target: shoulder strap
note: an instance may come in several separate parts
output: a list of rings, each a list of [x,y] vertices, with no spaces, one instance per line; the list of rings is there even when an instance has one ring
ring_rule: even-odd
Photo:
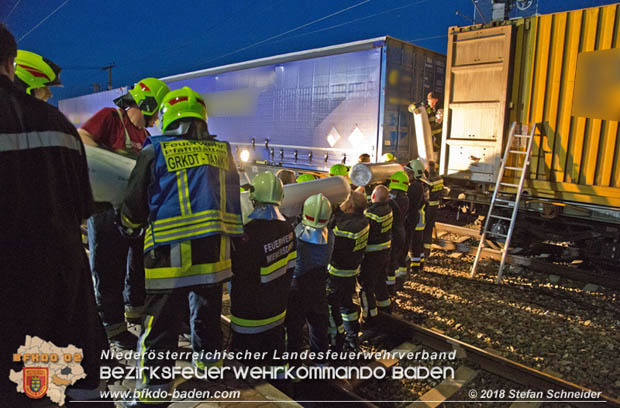
[[[124,122],[124,118],[121,111],[121,108],[117,108],[116,110],[119,116],[122,125],[124,130],[125,138],[125,148],[128,150],[133,150],[133,144],[129,136],[129,133]]]

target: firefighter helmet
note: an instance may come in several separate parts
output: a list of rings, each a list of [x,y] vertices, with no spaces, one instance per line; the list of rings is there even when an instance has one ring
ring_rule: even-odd
[[[134,88],[130,89],[129,93],[138,107],[145,116],[152,116],[157,112],[165,97],[170,91],[169,87],[161,80],[154,78],[145,78],[135,84]]]
[[[262,203],[280,205],[283,197],[283,186],[282,181],[269,171],[265,171],[256,175],[252,181],[252,191],[249,199]]]
[[[17,84],[22,86],[28,94],[32,94],[31,90],[51,86],[62,86],[59,77],[61,68],[49,60],[35,53],[23,50],[18,50],[15,60],[15,73],[18,80],[16,80]]]
[[[418,159],[414,159],[416,160],[412,160],[404,167],[409,170],[413,171],[415,179],[420,178],[424,176],[424,166],[422,162]]]
[[[348,169],[346,165],[338,163],[340,164],[334,164],[334,165],[330,167],[329,172],[330,177],[335,176],[348,176]]]
[[[179,119],[186,118],[196,118],[204,121],[207,120],[207,115],[205,103],[202,96],[188,87],[183,88],[169,92],[163,99],[160,112],[161,128],[163,132],[174,122]]]
[[[312,174],[308,173],[304,173],[304,174],[299,175],[296,180],[297,183],[302,183],[304,182],[316,180],[316,177]]]
[[[391,153],[385,153],[382,157],[382,162],[394,162],[396,161],[396,157]]]
[[[394,189],[403,191],[407,192],[409,184],[409,178],[404,171],[397,171],[391,176],[389,185],[389,189]]]
[[[330,202],[323,194],[319,193],[309,197],[305,200],[303,208],[302,221],[304,225],[318,229],[324,228],[327,224],[331,216],[332,210]]]

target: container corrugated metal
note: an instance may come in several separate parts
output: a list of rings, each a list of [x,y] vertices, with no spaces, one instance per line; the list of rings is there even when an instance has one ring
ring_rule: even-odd
[[[445,175],[482,181],[481,175],[492,175],[488,182],[495,180],[499,169],[499,158],[504,149],[510,123],[514,121],[525,124],[542,123],[542,131],[535,141],[525,189],[530,195],[576,202],[620,207],[620,140],[617,120],[580,116],[573,109],[578,62],[587,52],[618,48],[620,33],[620,8],[618,4],[524,18],[501,23],[495,27],[451,27],[450,32],[446,88],[446,122],[444,126],[444,148],[442,152],[442,169]],[[454,110],[470,103],[479,102],[475,93],[467,92],[468,83],[455,90],[459,68],[465,70],[480,69],[497,61],[498,52],[492,47],[478,47],[478,61],[471,61],[469,66],[460,67],[457,58],[463,47],[474,35],[479,40],[496,30],[509,30],[507,35],[501,38],[504,49],[510,49],[506,89],[505,117],[500,125],[502,144],[484,143],[495,140],[485,127],[494,128],[487,123],[479,125],[469,123],[478,133],[477,137],[481,144],[473,146],[469,152],[472,156],[481,156],[483,149],[493,148],[492,171],[482,173],[474,164],[465,169],[458,166],[452,146],[464,140],[462,131],[454,120]],[[461,100],[455,101],[453,94],[460,91]]]

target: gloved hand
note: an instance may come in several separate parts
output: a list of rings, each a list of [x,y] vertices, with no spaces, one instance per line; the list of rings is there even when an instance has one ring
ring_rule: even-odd
[[[131,240],[139,239],[143,236],[144,232],[144,228],[140,226],[136,228],[128,225],[124,221],[120,209],[115,209],[115,223],[120,234],[124,237]]]

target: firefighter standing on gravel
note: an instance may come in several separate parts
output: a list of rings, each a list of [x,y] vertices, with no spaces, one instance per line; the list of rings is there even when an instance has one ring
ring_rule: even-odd
[[[424,256],[423,237],[425,225],[425,214],[428,198],[428,192],[426,184],[422,181],[424,177],[424,166],[422,162],[416,159],[409,162],[405,167],[411,181],[407,193],[409,200],[409,209],[406,224],[407,234],[409,234],[408,243],[411,272],[420,272],[423,268]]]
[[[245,234],[240,238],[233,240],[233,277],[230,290],[231,308],[232,349],[237,351],[266,352],[272,357],[274,351],[281,354],[285,349],[285,338],[284,325],[290,288],[297,257],[295,233],[293,228],[280,212],[278,207],[283,199],[283,183],[273,173],[266,171],[255,176],[252,182],[250,197],[254,204],[254,209],[249,216],[250,221],[244,226]],[[279,367],[283,363],[268,359],[259,361],[247,360],[243,362],[249,365]]]
[[[335,351],[341,351],[345,341],[350,349],[358,350],[359,318],[359,308],[353,303],[356,287],[356,278],[365,253],[368,239],[369,227],[368,221],[364,214],[367,204],[365,196],[358,192],[352,192],[344,203],[336,208],[329,226],[334,236],[334,248],[328,268],[327,297],[329,308],[329,330],[331,347]]]
[[[155,358],[150,356],[176,349],[183,319],[189,304],[192,348],[195,353],[222,351],[222,335],[220,325],[222,298],[222,283],[231,278],[230,236],[242,236],[243,228],[241,219],[239,178],[228,142],[217,141],[208,131],[206,107],[201,95],[185,87],[168,93],[163,100],[160,116],[163,135],[151,137],[140,154],[131,175],[121,213],[121,220],[126,234],[133,235],[140,227],[146,227],[144,243],[144,256],[146,289],[145,318],[138,346],[141,367],[172,369],[175,360]],[[137,385],[137,389],[154,392],[160,390],[171,391],[172,381],[145,376]],[[196,359],[191,362],[199,370],[221,365],[222,359]],[[139,398],[127,406],[143,406],[157,401]]]
[[[393,205],[394,220],[392,230],[391,262],[388,271],[386,283],[391,295],[395,294],[396,279],[402,281],[407,279],[407,266],[406,262],[407,252],[406,229],[406,219],[409,209],[409,200],[407,193],[410,184],[408,175],[403,171],[397,171],[390,178],[389,184],[391,204]],[[394,208],[394,204],[398,208],[398,212]]]
[[[428,176],[425,180],[426,184],[428,185],[429,197],[428,205],[426,211],[426,222],[423,237],[424,235],[424,246],[425,260],[430,257],[433,235],[433,231],[441,198],[442,198],[444,189],[444,182],[442,177],[436,171],[434,161],[429,161],[427,169]]]
[[[301,223],[296,226],[295,233],[297,240],[297,259],[290,292],[286,319],[287,337],[287,352],[298,352],[302,350],[303,344],[303,326],[308,322],[309,342],[310,350],[314,352],[326,352],[329,346],[328,337],[328,307],[326,295],[327,268],[333,247],[333,236],[329,235],[327,226],[332,213],[331,203],[326,197],[319,193],[306,199],[304,204]]]
[[[389,203],[389,190],[383,185],[378,185],[373,191],[371,197],[371,204],[364,213],[369,222],[370,227],[366,252],[358,279],[360,286],[360,301],[362,309],[361,321],[364,328],[370,328],[375,324],[378,313],[377,307],[388,309],[390,305],[390,300],[386,286],[386,271],[390,261],[390,253],[392,233],[393,215],[392,208]]]
[[[107,202],[107,209],[88,218],[88,238],[91,272],[93,277],[98,308],[109,342],[123,348],[134,348],[138,339],[127,330],[126,320],[131,323],[141,323],[144,316],[144,305],[145,299],[143,253],[144,244],[142,238],[128,240],[119,233],[117,226],[117,211]],[[154,78],[145,78],[137,83],[128,93],[114,100],[119,108],[103,108],[86,121],[78,131],[84,144],[138,154],[149,134],[146,128],[154,125],[161,102],[170,89],[164,82]]]

